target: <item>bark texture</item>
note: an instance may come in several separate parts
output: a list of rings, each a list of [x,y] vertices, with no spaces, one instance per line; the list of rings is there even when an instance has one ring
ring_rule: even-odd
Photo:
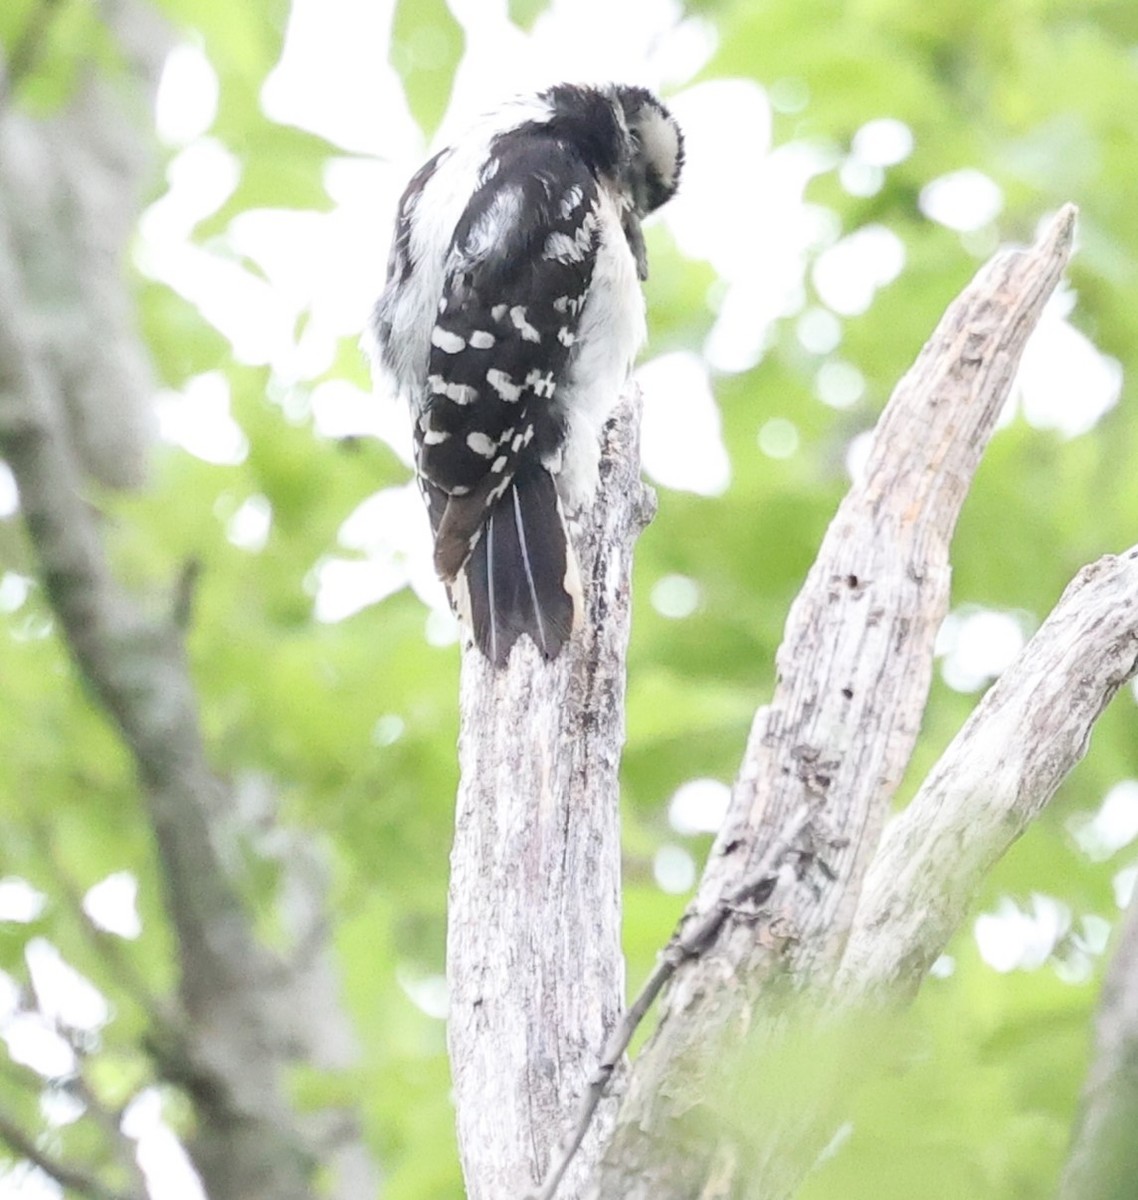
[[[999,254],[953,304],[881,415],[865,475],[844,500],[788,618],[773,700],[757,713],[727,817],[685,924],[697,924],[719,907],[713,940],[680,966],[663,1002],[660,1027],[638,1061],[592,1193],[606,1198],[777,1197],[790,1194],[813,1151],[813,1116],[788,1111],[770,1128],[718,1128],[698,1119],[700,1108],[741,1035],[772,1037],[784,1027],[783,995],[832,981],[850,931],[862,881],[877,844],[884,816],[916,740],[931,675],[934,636],[948,606],[948,546],[967,489],[1010,386],[1024,345],[1067,262],[1076,214],[1069,207],[1059,214],[1034,250]]]
[[[839,996],[899,999],[913,994],[963,919],[985,876],[1048,802],[1062,781],[1086,753],[1094,723],[1118,690],[1138,672],[1138,546],[1119,556],[1108,556],[1084,568],[1068,586],[1058,604],[1015,661],[991,687],[903,813],[890,822],[868,874],[838,981]]]
[[[472,647],[464,652],[462,679],[461,779],[452,856],[448,940],[449,1040],[462,1162],[469,1200],[523,1197],[537,1186],[623,1002],[623,962],[620,946],[620,862],[618,772],[623,735],[632,545],[653,511],[651,495],[639,480],[639,396],[627,397],[607,430],[599,495],[576,540],[587,604],[584,626],[554,663],[546,664],[528,638],[517,644],[506,670],[496,670]],[[578,1195],[610,1122],[601,1113],[559,1193],[566,1198]]]

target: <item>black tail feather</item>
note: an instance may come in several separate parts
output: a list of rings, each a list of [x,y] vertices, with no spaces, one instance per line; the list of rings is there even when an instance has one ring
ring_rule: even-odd
[[[493,507],[464,568],[474,637],[479,648],[498,666],[505,665],[514,644],[522,634],[528,634],[547,660],[556,657],[575,627],[580,604],[580,588],[575,559],[551,474],[537,464],[519,473]]]

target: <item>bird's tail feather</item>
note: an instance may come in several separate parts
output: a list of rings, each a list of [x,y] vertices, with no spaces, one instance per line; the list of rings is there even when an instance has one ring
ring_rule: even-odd
[[[551,474],[538,463],[520,471],[493,507],[463,569],[470,620],[477,645],[496,666],[504,665],[516,640],[527,633],[546,659],[555,658],[580,621],[581,593],[577,564]]]

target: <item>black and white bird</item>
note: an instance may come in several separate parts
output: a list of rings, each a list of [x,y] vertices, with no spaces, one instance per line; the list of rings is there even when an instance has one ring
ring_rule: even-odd
[[[457,612],[469,623],[476,644],[496,665],[504,665],[517,638],[527,633],[547,660],[555,658],[579,622],[582,602],[576,559],[565,519],[591,502],[598,484],[602,429],[616,404],[646,333],[641,281],[648,273],[640,220],[675,194],[683,161],[683,138],[675,120],[657,96],[640,87],[560,85],[514,100],[477,122],[465,138],[438,152],[413,176],[399,203],[386,284],[370,323],[377,368],[410,405],[418,476],[435,538],[434,562]]]

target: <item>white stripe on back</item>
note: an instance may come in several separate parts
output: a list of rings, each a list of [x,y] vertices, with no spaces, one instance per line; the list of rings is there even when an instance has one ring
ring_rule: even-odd
[[[488,603],[489,608],[491,628],[490,632],[491,652],[491,657],[496,665],[498,660],[497,649],[497,635],[495,609],[494,582],[493,548],[494,513],[492,509],[488,518],[486,535],[487,539],[486,553],[487,561]]]
[[[546,638],[529,557],[520,508],[517,486],[515,482],[513,489],[513,504],[515,516],[515,523],[524,564],[528,587],[541,640],[541,647],[544,653],[547,649]]]

